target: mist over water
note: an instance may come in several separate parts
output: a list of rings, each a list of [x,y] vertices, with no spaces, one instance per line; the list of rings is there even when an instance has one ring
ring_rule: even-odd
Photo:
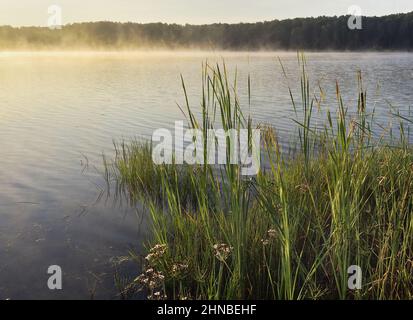
[[[239,96],[245,112],[250,112],[255,122],[274,125],[285,141],[294,136],[293,112],[287,86],[276,56],[282,59],[294,92],[299,93],[299,72],[296,53],[250,52],[142,52],[110,52],[50,52],[0,53],[0,219],[0,298],[89,298],[92,293],[101,298],[116,298],[117,293],[113,279],[113,258],[127,254],[129,249],[139,252],[147,235],[141,221],[133,208],[113,204],[112,199],[96,201],[105,185],[102,175],[102,153],[113,156],[113,140],[149,139],[156,128],[173,128],[175,121],[185,120],[176,104],[184,104],[180,75],[184,76],[192,108],[199,111],[202,63],[207,61],[211,64],[225,60],[231,79],[237,70]],[[325,105],[335,109],[335,80],[339,82],[346,105],[355,110],[357,94],[357,71],[362,70],[368,99],[368,108],[375,109],[377,121],[387,123],[390,104],[406,113],[412,103],[413,81],[413,53],[312,53],[307,55],[309,74],[314,83],[322,86],[326,95]],[[64,275],[63,291],[55,293],[47,289],[47,267],[54,264],[61,265]],[[247,74],[251,74],[252,88],[251,110],[248,109]],[[134,277],[139,271],[137,266],[125,266],[125,274]]]

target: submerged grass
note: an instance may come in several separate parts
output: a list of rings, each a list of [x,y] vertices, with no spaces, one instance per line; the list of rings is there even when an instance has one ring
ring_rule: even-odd
[[[304,57],[300,55],[299,62],[302,68],[300,99],[295,99],[290,89],[292,104],[297,116],[296,120],[300,149],[294,156],[285,156],[272,128],[267,128],[262,135],[262,151],[267,167],[254,178],[243,178],[239,165],[223,165],[214,168],[208,165],[155,165],[152,161],[150,144],[118,145],[115,161],[111,164],[106,163],[108,179],[115,178],[118,194],[126,195],[132,202],[141,201],[148,207],[151,217],[153,234],[143,272],[132,285],[144,287],[152,299],[413,299],[413,154],[404,126],[413,120],[400,116],[400,137],[391,141],[373,138],[372,128],[374,115],[367,111],[366,93],[363,88],[361,74],[357,77],[359,91],[355,113],[349,114],[336,84],[337,103],[336,114],[326,110],[324,127],[315,127],[312,123],[314,107],[320,108],[322,97],[314,94],[311,90]],[[243,115],[237,95],[236,84],[230,84],[225,66],[210,67],[206,65],[204,69],[201,107],[203,116],[198,120],[188,103],[183,107],[190,127],[205,130],[217,126],[227,129],[252,129],[252,119]],[[360,290],[349,290],[349,267],[353,265],[360,266],[362,273]],[[231,146],[227,145],[227,158]]]

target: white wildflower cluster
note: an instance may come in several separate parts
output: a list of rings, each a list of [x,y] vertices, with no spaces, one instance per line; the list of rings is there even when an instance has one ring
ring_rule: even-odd
[[[270,244],[276,239],[276,235],[277,233],[275,229],[269,229],[266,233],[265,237],[261,240],[262,244],[265,246],[269,245]]]
[[[222,243],[220,244],[215,244],[213,247],[215,257],[219,260],[223,262],[226,261],[231,254],[233,250],[233,247],[229,246],[228,244]]]

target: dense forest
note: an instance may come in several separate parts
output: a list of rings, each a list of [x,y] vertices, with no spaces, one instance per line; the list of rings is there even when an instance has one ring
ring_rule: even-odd
[[[363,17],[361,30],[352,30],[348,28],[348,16],[333,17],[301,18],[269,21],[256,23],[194,25],[186,25],[155,23],[146,24],[106,22],[78,23],[66,25],[59,29],[54,30],[42,27],[25,27],[15,28],[8,26],[0,27],[0,50],[39,49],[135,49],[151,48],[168,49],[193,48],[215,50],[254,50],[258,49],[271,50],[376,50],[413,50],[413,12],[405,14],[397,14],[380,17]]]

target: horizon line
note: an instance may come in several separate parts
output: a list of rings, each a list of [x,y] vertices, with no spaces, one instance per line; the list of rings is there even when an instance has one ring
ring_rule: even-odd
[[[271,20],[261,20],[246,22],[248,21],[230,22],[219,22],[201,23],[197,24],[191,23],[165,22],[159,21],[147,22],[129,21],[101,20],[95,20],[81,21],[69,22],[62,25],[64,27],[77,24],[100,23],[104,22],[108,23],[121,24],[138,24],[142,25],[157,24],[176,25],[181,26],[204,26],[221,24],[228,25],[246,24],[269,23],[267,22],[281,21],[279,22],[298,19],[306,19],[329,18],[336,18],[352,16],[349,14],[342,14],[340,15],[330,15],[308,16],[299,16],[292,18],[280,18],[282,19],[275,18]],[[379,18],[391,16],[396,15],[404,15],[413,14],[413,11],[408,11],[404,12],[391,13],[382,15],[362,15],[362,17],[367,18]],[[48,25],[16,25],[6,24],[4,25],[0,25],[0,27],[23,28],[48,28]]]

